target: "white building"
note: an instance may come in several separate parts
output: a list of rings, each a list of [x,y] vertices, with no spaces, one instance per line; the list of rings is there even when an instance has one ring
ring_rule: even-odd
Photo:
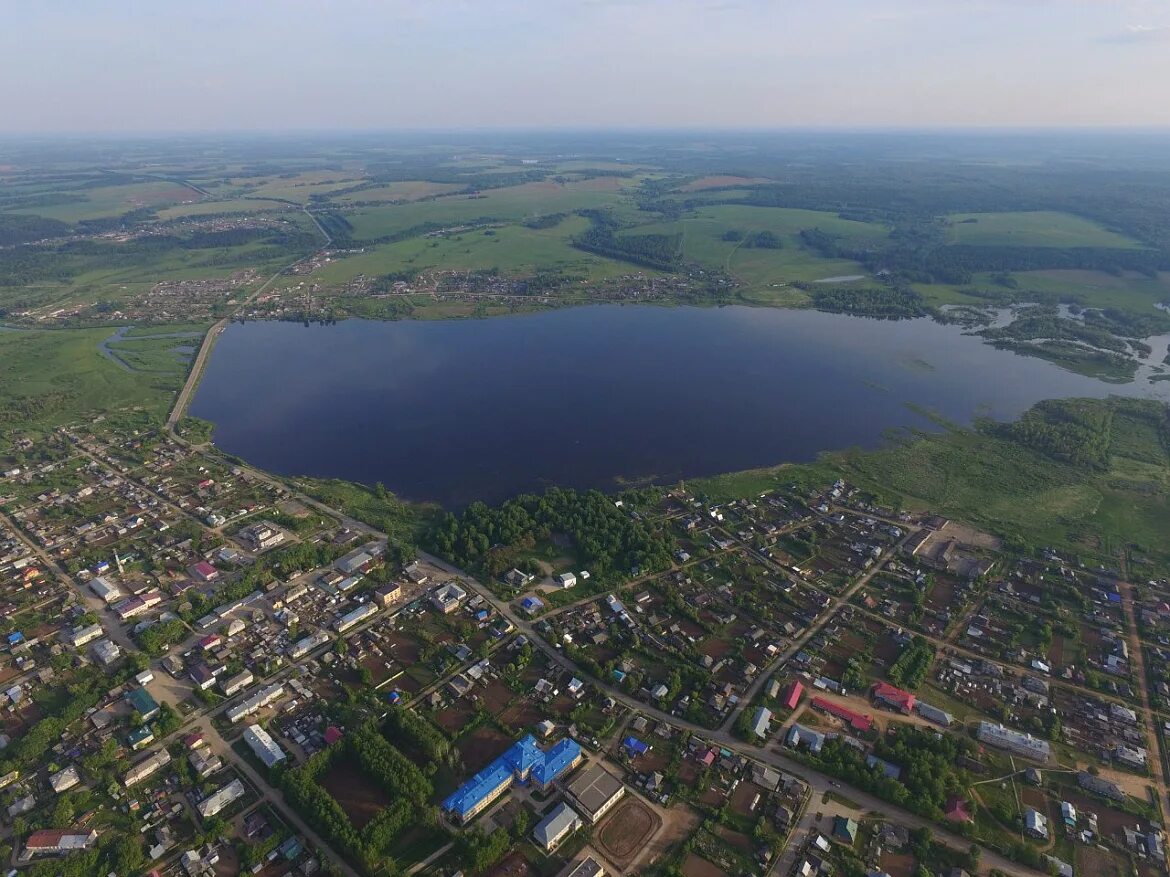
[[[49,776],[49,783],[54,792],[58,794],[76,786],[80,783],[80,777],[76,766],[69,766]]]
[[[89,587],[92,592],[106,603],[111,604],[127,596],[119,587],[104,577],[99,576],[92,579],[89,583]]]
[[[467,595],[466,591],[454,582],[448,582],[438,588],[431,596],[431,602],[441,613],[448,614],[455,611]]]
[[[550,811],[548,815],[534,828],[533,837],[546,852],[552,852],[566,838],[581,825],[581,821],[577,813],[565,803],[561,802]]]
[[[91,650],[99,663],[104,667],[108,667],[118,661],[122,655],[122,651],[118,645],[107,639],[101,639],[94,643]]]
[[[96,840],[98,836],[97,832],[92,830],[87,833],[79,830],[46,829],[31,833],[25,843],[25,856],[29,858],[39,855],[50,855],[61,854],[88,849]]]
[[[772,717],[772,712],[768,709],[764,707],[759,707],[754,714],[752,721],[752,731],[755,736],[761,739],[766,739],[770,730],[770,724]]]
[[[343,632],[349,629],[355,625],[377,613],[380,609],[376,604],[371,602],[360,606],[340,617],[335,623],[335,627],[338,633]]]
[[[258,725],[250,725],[245,730],[243,736],[258,758],[269,768],[283,760],[287,757],[281,748],[266,730]]]
[[[275,683],[260,690],[245,700],[230,707],[226,710],[225,714],[229,721],[233,724],[265,707],[284,694],[284,688],[283,684]]]
[[[988,721],[981,721],[976,736],[979,741],[1044,763],[1049,759],[1051,750],[1048,742],[1036,738],[1026,733],[1016,731]]]
[[[234,779],[232,782],[218,789],[198,804],[196,808],[202,818],[206,820],[216,815],[235,801],[244,796],[246,790],[239,779]]]
[[[103,636],[103,629],[100,624],[94,624],[88,626],[75,628],[68,632],[65,637],[69,645],[75,647],[81,647]]]
[[[577,583],[577,578],[575,574],[571,572],[567,572],[561,574],[556,577],[555,581],[558,587],[565,589],[573,588]]]
[[[326,631],[322,630],[299,640],[290,647],[288,651],[290,657],[296,661],[318,648],[330,642],[330,634]]]
[[[253,682],[254,677],[251,671],[245,669],[239,673],[227,679],[220,682],[220,686],[223,693],[226,697],[231,697]]]
[[[129,788],[147,778],[156,772],[162,767],[170,763],[172,757],[164,747],[129,769],[124,777],[124,785]]]

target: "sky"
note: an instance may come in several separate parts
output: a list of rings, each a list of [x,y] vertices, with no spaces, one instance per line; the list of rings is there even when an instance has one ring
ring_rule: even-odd
[[[1065,127],[1170,126],[1170,0],[197,0],[0,0],[0,133],[502,128]]]

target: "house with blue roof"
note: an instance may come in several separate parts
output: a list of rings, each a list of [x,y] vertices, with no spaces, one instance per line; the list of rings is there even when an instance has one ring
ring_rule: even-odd
[[[443,802],[442,810],[461,824],[465,824],[484,810],[516,784],[526,785],[530,782],[541,791],[546,791],[555,781],[580,763],[583,757],[579,744],[574,740],[565,738],[546,750],[541,750],[532,734],[521,739],[465,783]]]
[[[623,741],[623,746],[627,751],[631,758],[644,754],[650,750],[650,746],[642,740],[632,736],[627,736]]]

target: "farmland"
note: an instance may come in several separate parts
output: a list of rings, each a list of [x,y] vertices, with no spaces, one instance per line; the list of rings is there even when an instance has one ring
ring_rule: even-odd
[[[1044,211],[974,214],[956,214],[949,216],[949,238],[953,243],[969,245],[1002,246],[1081,247],[1131,248],[1139,246],[1138,242],[1109,230],[1094,222],[1074,215]]]

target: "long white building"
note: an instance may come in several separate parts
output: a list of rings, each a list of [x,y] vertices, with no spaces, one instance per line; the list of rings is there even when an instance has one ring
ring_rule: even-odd
[[[244,700],[228,708],[225,713],[229,721],[233,724],[265,707],[284,694],[284,686],[278,682],[262,689]]]
[[[979,741],[1044,763],[1051,757],[1050,743],[1034,737],[1029,734],[1009,729],[1002,725],[986,721],[981,721],[976,736]]]
[[[234,779],[232,782],[218,789],[198,804],[196,808],[202,818],[207,819],[216,815],[236,800],[244,796],[245,788],[239,779]]]
[[[171,757],[168,751],[164,748],[154,753],[128,770],[124,778],[124,784],[128,788],[140,782],[156,772],[162,767],[170,763]]]
[[[326,644],[330,641],[330,634],[326,631],[322,630],[302,638],[288,648],[288,654],[292,659],[297,660],[318,648]]]
[[[376,604],[371,602],[362,605],[349,612],[337,619],[335,624],[337,632],[343,632],[347,630],[360,622],[378,612],[379,608]]]

